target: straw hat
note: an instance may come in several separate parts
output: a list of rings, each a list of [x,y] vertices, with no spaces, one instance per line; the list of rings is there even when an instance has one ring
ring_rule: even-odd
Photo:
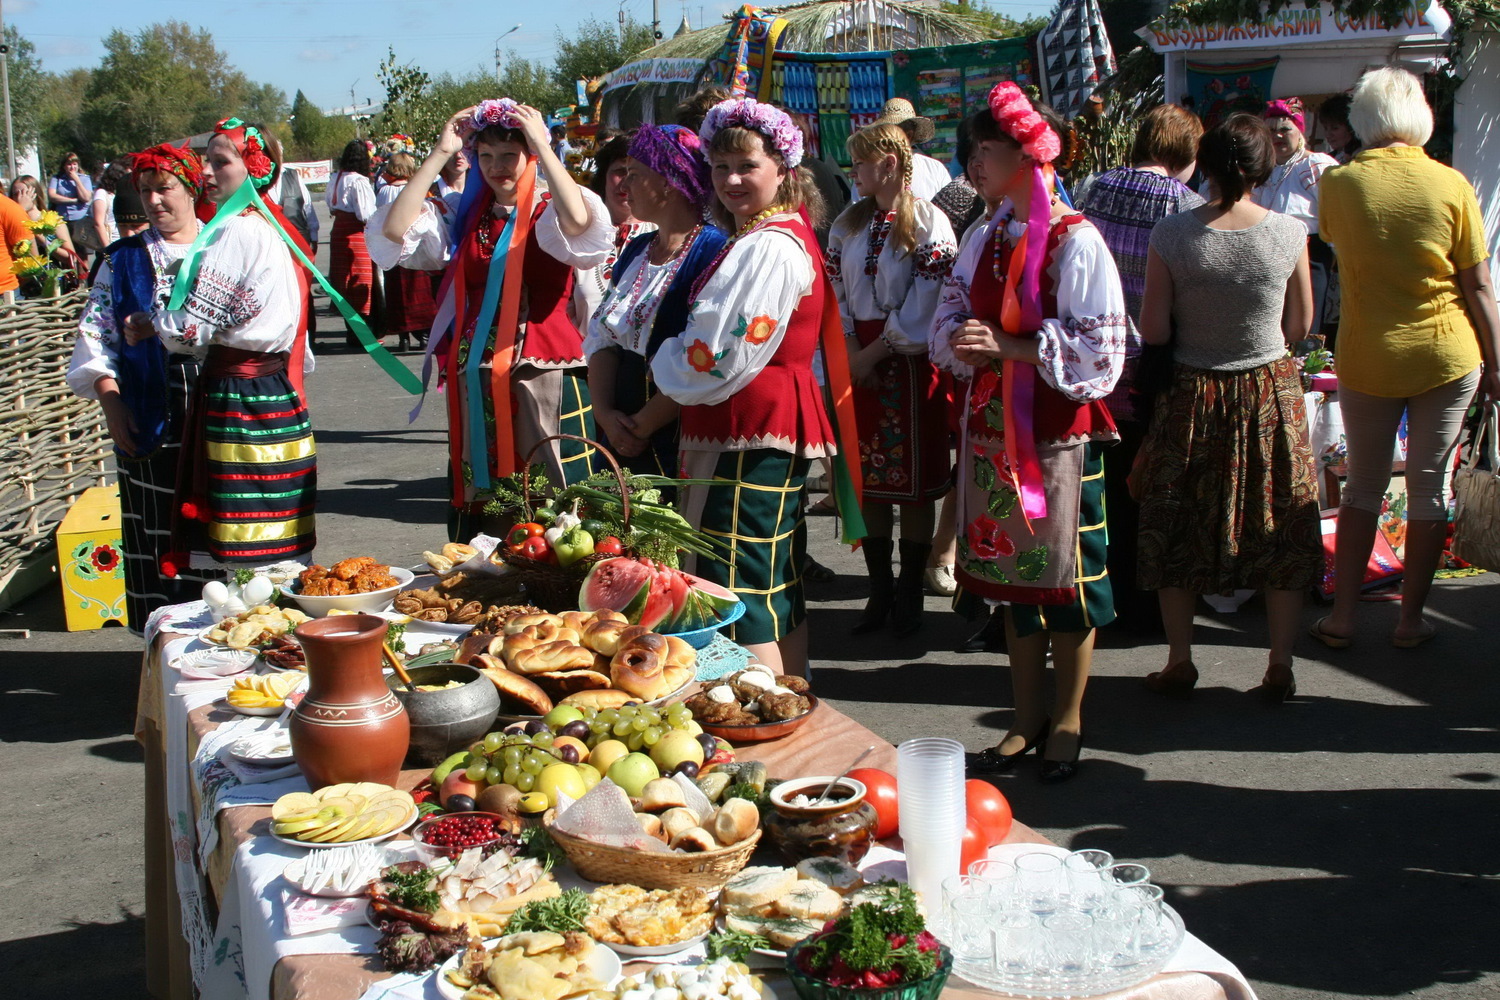
[[[917,115],[911,102],[903,98],[893,98],[884,103],[881,115],[870,124],[894,124],[903,128],[914,145],[922,144],[931,140],[935,134],[934,122],[929,118]]]

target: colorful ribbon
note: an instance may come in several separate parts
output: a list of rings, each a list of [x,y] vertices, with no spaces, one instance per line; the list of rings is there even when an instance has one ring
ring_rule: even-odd
[[[184,261],[174,282],[166,308],[173,311],[181,309],[190,291],[196,282],[204,251],[216,231],[229,219],[237,216],[249,207],[256,207],[291,251],[294,257],[315,277],[366,351],[379,367],[409,393],[418,395],[423,390],[420,380],[393,356],[375,339],[363,317],[344,299],[302,251],[261,199],[253,184],[245,183],[221,205],[212,219],[204,225]]]
[[[485,347],[488,339],[487,333],[492,327],[500,297],[511,237],[519,212],[512,212],[506,222],[491,259],[483,297],[464,373],[470,433],[467,443],[474,484],[478,489],[491,486],[488,472],[489,466],[483,416],[483,400],[480,376]]]

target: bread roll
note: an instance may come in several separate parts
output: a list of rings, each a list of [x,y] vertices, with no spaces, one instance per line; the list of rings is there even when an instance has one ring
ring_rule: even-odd
[[[627,626],[623,623],[610,620],[596,621],[585,627],[581,637],[582,643],[595,652],[607,657],[613,657],[619,649],[619,636]]]
[[[670,808],[687,806],[682,788],[672,778],[657,778],[647,782],[642,789],[640,797],[641,809],[648,812],[659,813]],[[694,817],[694,825],[698,824],[698,819]]]
[[[663,695],[668,695],[677,691],[692,680],[695,676],[693,667],[665,665],[662,672],[662,689]]]
[[[486,653],[475,657],[474,664],[498,688],[503,700],[520,706],[523,714],[545,714],[554,707],[552,699],[534,682],[507,669],[499,659]]]
[[[609,688],[576,692],[562,699],[561,703],[579,708],[593,708],[599,710],[610,708],[618,709],[634,699],[630,694],[617,689]]]
[[[610,688],[610,679],[608,675],[591,669],[572,669],[529,675],[533,680],[558,699],[577,692]]]
[[[560,671],[590,668],[594,661],[593,654],[582,646],[563,640],[537,644],[532,648],[519,650],[509,661],[511,669],[522,674],[554,673]]]
[[[560,616],[545,612],[519,615],[506,622],[504,629],[505,634],[511,634],[520,632],[528,626],[547,623],[557,626],[561,626],[562,620]]]
[[[667,647],[664,662],[667,667],[685,667],[691,669],[696,668],[697,651],[685,641],[675,636],[664,636]]]
[[[797,872],[790,868],[758,866],[744,869],[730,878],[724,887],[722,897],[726,909],[735,912],[745,912],[752,908],[774,902],[787,892],[798,880]]]
[[[711,833],[700,826],[695,826],[681,832],[668,843],[671,848],[689,853],[698,853],[717,850],[720,846]]]
[[[461,543],[451,542],[444,545],[441,550],[441,554],[455,565],[465,562],[478,554],[478,550],[470,545]]]
[[[581,635],[589,625],[593,623],[595,619],[593,613],[578,611],[567,611],[560,615],[562,627],[569,629]]]
[[[467,663],[475,656],[482,654],[487,654],[504,659],[504,637],[492,634],[469,632],[461,641],[459,650],[455,658],[456,662]]]
[[[692,810],[685,807],[674,807],[663,812],[660,817],[660,825],[664,830],[668,841],[679,834],[700,824],[699,818]]]
[[[647,702],[669,692],[663,685],[663,654],[667,645],[663,637],[649,632],[640,633],[629,639],[625,636],[638,626],[630,626],[621,634],[619,650],[611,660],[611,678],[613,686],[630,693]]]
[[[671,837],[665,830],[663,820],[655,815],[643,812],[636,817],[644,833],[649,836],[668,843]]]
[[[718,841],[725,845],[735,844],[747,839],[754,834],[759,825],[759,811],[754,804],[742,798],[734,797],[724,802],[714,816],[711,829]]]

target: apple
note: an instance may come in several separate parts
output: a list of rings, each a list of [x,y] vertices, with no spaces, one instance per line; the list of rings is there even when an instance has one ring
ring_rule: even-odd
[[[606,777],[625,791],[630,797],[638,797],[648,782],[661,777],[660,770],[650,757],[643,753],[631,752],[617,759],[607,770]]]
[[[576,801],[587,791],[584,780],[575,765],[563,763],[557,763],[545,767],[537,776],[534,790],[547,796],[550,806],[556,806],[561,792]]]
[[[476,801],[486,786],[485,782],[477,782],[468,779],[465,770],[455,770],[444,779],[439,789],[438,794],[439,803],[446,808],[449,797],[455,794],[467,795]]]
[[[662,735],[658,742],[651,748],[650,755],[652,761],[664,772],[670,772],[686,761],[690,761],[696,765],[701,766],[705,758],[703,747],[695,735],[681,729],[673,729]]]
[[[703,728],[695,719],[690,719],[680,728],[691,735],[696,736],[703,733]]]
[[[583,719],[583,714],[579,709],[570,705],[558,705],[542,717],[542,722],[555,732],[568,723]]]
[[[602,773],[594,766],[590,763],[583,763],[575,766],[578,771],[586,789],[591,789],[599,783],[602,779]]]
[[[576,764],[587,761],[590,756],[590,752],[586,744],[578,738],[569,736],[556,736],[551,747],[555,754],[565,746],[572,746],[577,752]]]
[[[611,739],[602,741],[594,747],[589,756],[588,761],[602,774],[606,774],[614,762],[630,752],[626,744],[618,740]]]

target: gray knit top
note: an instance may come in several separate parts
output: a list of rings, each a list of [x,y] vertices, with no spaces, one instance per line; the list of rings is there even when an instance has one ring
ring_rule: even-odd
[[[1202,224],[1191,210],[1163,218],[1152,230],[1150,244],[1167,266],[1174,282],[1172,355],[1178,363],[1201,369],[1244,370],[1270,363],[1285,354],[1286,346],[1281,326],[1287,283],[1307,242],[1307,227],[1297,218],[1273,212],[1255,226],[1241,230],[1218,230]]]

